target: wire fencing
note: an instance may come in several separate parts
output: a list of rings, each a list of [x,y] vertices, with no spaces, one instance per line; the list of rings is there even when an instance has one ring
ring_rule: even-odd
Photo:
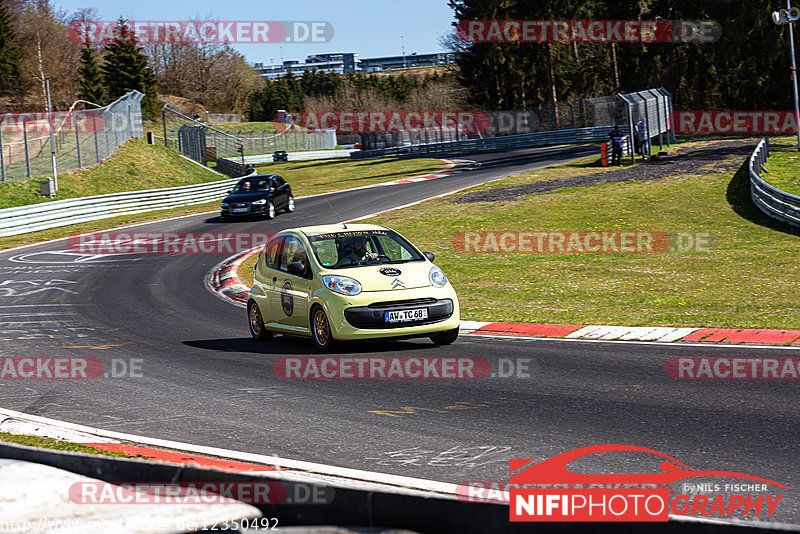
[[[279,132],[273,129],[245,130],[221,130],[201,121],[199,116],[190,117],[168,106],[162,108],[163,132],[166,147],[178,151],[204,165],[215,161],[219,158],[234,158],[250,155],[270,154],[278,150],[291,151],[334,149],[336,145],[336,130],[305,130],[289,124]]]
[[[39,177],[53,176],[56,170],[60,173],[97,165],[110,156],[127,140],[143,136],[141,101],[144,95],[137,91],[131,91],[107,106],[95,109],[52,112],[0,113],[0,181],[7,182]],[[53,168],[53,152],[55,153],[56,169]]]
[[[518,138],[526,143],[533,142],[535,146],[542,146],[543,140],[561,138],[556,135],[532,136],[528,134],[583,131],[599,128],[606,132],[616,124],[628,132],[631,147],[630,156],[634,162],[637,155],[651,155],[651,143],[657,142],[661,147],[674,141],[671,95],[663,88],[587,99],[578,101],[530,106],[525,109],[487,112],[463,112],[471,120],[476,116],[481,116],[483,128],[470,127],[465,131],[458,126],[447,128],[396,129],[389,131],[359,133],[363,150],[375,154],[396,152],[413,153],[403,148],[430,145],[437,145],[426,152],[445,150],[476,150],[480,147],[513,146],[516,141],[502,138]],[[494,138],[501,138],[497,143],[484,142]]]

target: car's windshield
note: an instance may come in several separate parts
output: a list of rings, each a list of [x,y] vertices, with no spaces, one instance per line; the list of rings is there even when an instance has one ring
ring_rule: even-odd
[[[256,177],[238,182],[230,193],[235,194],[265,192],[269,191],[270,187],[270,177]]]
[[[344,268],[374,264],[389,264],[404,263],[412,261],[424,261],[423,256],[407,241],[396,233],[390,230],[376,230],[354,231],[342,230],[344,231],[329,233],[308,237],[314,253],[321,266],[328,268]]]

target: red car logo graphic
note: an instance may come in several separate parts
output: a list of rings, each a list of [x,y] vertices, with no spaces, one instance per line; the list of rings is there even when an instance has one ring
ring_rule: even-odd
[[[783,488],[787,487],[777,482],[760,477],[737,472],[710,470],[693,470],[687,465],[663,453],[643,447],[617,444],[608,444],[578,448],[539,462],[509,478],[511,484],[624,484],[650,484],[665,485],[683,479],[695,477],[721,477],[742,478],[766,483]],[[567,465],[578,458],[604,452],[641,452],[656,455],[666,459],[659,464],[662,472],[621,474],[591,474],[577,473],[568,469]],[[519,466],[520,460],[512,461],[512,472],[515,464]]]

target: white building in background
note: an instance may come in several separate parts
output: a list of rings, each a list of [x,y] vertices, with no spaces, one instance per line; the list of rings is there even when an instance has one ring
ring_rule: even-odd
[[[296,60],[288,60],[276,65],[266,65],[262,63],[258,63],[254,64],[254,68],[266,79],[274,79],[284,77],[290,72],[296,76],[301,76],[307,70],[311,71],[315,70],[323,72],[333,72],[339,74],[358,71],[358,56],[354,53],[335,53],[331,54],[320,54],[307,56],[306,60],[302,63]]]

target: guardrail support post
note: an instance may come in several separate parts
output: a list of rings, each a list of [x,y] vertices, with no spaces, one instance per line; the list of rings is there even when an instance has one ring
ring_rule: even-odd
[[[76,144],[77,157],[78,167],[83,169],[82,162],[79,131],[78,130],[78,125],[77,116],[73,114],[73,122],[75,130]]]
[[[27,131],[26,122],[23,118],[23,139],[25,156],[26,170],[27,178],[31,178],[30,163],[28,144]]]

